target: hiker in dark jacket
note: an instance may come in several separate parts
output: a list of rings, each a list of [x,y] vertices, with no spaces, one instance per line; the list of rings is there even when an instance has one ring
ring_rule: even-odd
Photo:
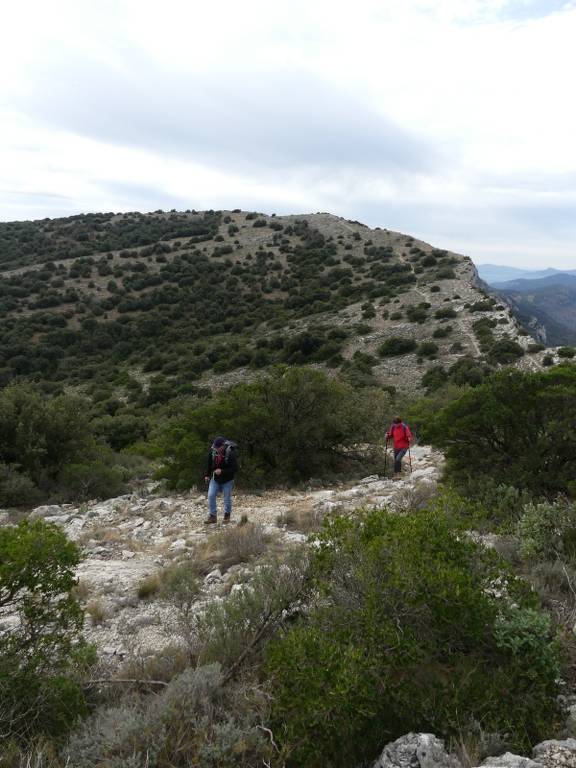
[[[208,454],[207,467],[205,481],[209,483],[208,494],[209,517],[204,521],[208,524],[217,522],[217,511],[216,496],[222,491],[224,499],[224,512],[223,523],[229,523],[232,509],[232,492],[235,474],[237,470],[237,462],[234,443],[220,436],[215,438]]]
[[[408,449],[413,438],[409,427],[404,423],[400,417],[395,417],[390,428],[386,434],[386,444],[392,439],[394,452],[394,472],[399,475],[402,470],[402,460]]]

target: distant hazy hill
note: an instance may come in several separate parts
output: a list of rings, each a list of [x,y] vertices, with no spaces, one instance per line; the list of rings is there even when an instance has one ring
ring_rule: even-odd
[[[536,280],[558,275],[562,275],[567,274],[576,275],[576,270],[571,270],[565,271],[549,268],[542,270],[529,270],[506,266],[487,264],[477,265],[478,273],[481,279],[492,286],[500,286],[500,284],[524,279],[529,280]]]
[[[567,345],[576,344],[576,274],[558,272],[553,275],[540,279],[532,280],[521,279],[495,285],[499,293],[513,308],[521,322],[528,326],[539,327],[541,336],[548,345]]]

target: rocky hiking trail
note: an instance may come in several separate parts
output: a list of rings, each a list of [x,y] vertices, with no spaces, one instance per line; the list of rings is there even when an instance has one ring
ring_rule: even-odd
[[[85,636],[96,645],[104,666],[118,666],[128,658],[145,659],[181,642],[175,606],[152,595],[143,598],[141,584],[168,566],[197,558],[213,536],[234,526],[206,526],[206,493],[159,495],[151,484],[144,492],[82,505],[44,506],[32,510],[31,516],[57,524],[81,547],[84,557],[78,569],[78,594],[86,608]],[[427,446],[413,446],[411,474],[407,458],[403,477],[396,481],[376,475],[332,487],[297,491],[273,490],[256,494],[238,490],[234,497],[233,522],[240,525],[246,520],[253,525],[271,550],[287,547],[292,543],[305,541],[310,530],[317,529],[326,514],[350,512],[362,507],[402,508],[422,494],[427,497],[432,493],[441,470],[443,456]],[[198,597],[198,606],[235,588],[234,583],[248,577],[251,565],[240,556],[235,564],[219,563],[217,552],[210,562],[210,570],[204,577]]]

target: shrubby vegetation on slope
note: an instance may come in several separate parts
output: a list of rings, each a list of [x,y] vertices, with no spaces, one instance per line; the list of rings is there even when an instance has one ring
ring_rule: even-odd
[[[355,465],[358,470],[367,472],[371,458],[367,443],[381,442],[383,426],[390,417],[390,396],[385,392],[367,389],[356,391],[349,385],[329,379],[323,372],[311,369],[281,367],[268,376],[250,384],[239,385],[188,412],[177,416],[163,433],[160,440],[164,464],[161,474],[175,488],[186,489],[203,477],[207,448],[216,434],[225,434],[239,442],[242,467],[240,481],[247,485],[270,485],[326,475]]]
[[[75,568],[79,561],[79,552],[60,530],[41,521],[24,521],[15,527],[0,527],[0,616],[10,616],[12,622],[0,632],[0,731],[3,740],[10,738],[24,742],[40,733],[54,738],[64,735],[80,716],[86,715],[87,709],[81,684],[83,668],[93,660],[91,651],[83,642],[80,634],[83,623],[83,613],[72,592],[76,583]]]
[[[11,506],[23,506],[32,504],[47,496],[53,495],[66,498],[84,499],[96,495],[115,495],[122,492],[124,477],[121,467],[114,466],[113,455],[105,445],[97,443],[88,419],[89,405],[85,399],[74,395],[46,396],[34,385],[15,384],[0,390],[0,504]]]
[[[318,586],[321,597],[317,607],[269,648],[267,667],[273,682],[273,731],[286,749],[292,766],[351,766],[374,757],[384,743],[412,730],[454,735],[480,721],[483,728],[507,733],[510,741],[523,746],[548,734],[557,716],[555,697],[558,660],[547,617],[535,610],[527,590],[509,574],[503,579],[502,564],[491,554],[460,535],[446,517],[436,512],[413,512],[409,515],[390,515],[380,510],[334,521],[320,537]]]
[[[574,489],[574,457],[576,453],[576,367],[561,366],[547,372],[530,374],[509,370],[495,374],[479,386],[464,393],[432,417],[424,427],[423,438],[446,450],[448,477],[458,485],[473,485],[486,480],[528,489],[536,495],[564,493]]]

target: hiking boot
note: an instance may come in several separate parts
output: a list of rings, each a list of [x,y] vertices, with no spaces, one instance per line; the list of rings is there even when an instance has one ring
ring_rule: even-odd
[[[223,518],[223,523],[226,524],[230,523],[231,520],[230,515],[225,515]]]
[[[208,525],[209,524],[216,524],[217,522],[217,518],[214,516],[209,515],[204,521],[204,524]]]

